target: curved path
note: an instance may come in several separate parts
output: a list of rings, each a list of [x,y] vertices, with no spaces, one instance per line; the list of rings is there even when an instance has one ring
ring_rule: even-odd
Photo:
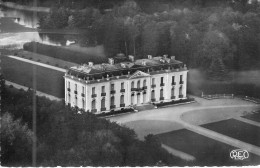
[[[221,134],[198,126],[199,125],[234,118],[242,120],[247,120],[239,117],[245,112],[250,112],[255,110],[260,107],[259,105],[253,103],[238,99],[227,99],[207,100],[196,97],[197,103],[187,105],[171,107],[160,109],[155,109],[147,111],[136,113],[128,114],[121,116],[111,117],[110,120],[120,123],[134,129],[141,140],[144,136],[150,133],[157,134],[185,128],[192,131],[202,135],[239,148],[248,150],[250,152],[260,156],[260,148],[254,145],[249,144],[241,141]],[[183,154],[181,151],[174,151],[176,156],[178,156],[182,158]],[[166,149],[171,153],[173,153],[170,151],[168,146]],[[186,156],[187,160],[191,156]],[[253,124],[259,126],[256,122]],[[201,116],[199,117],[196,120],[196,116]],[[247,123],[251,122],[249,120]],[[192,119],[195,117],[195,120]]]

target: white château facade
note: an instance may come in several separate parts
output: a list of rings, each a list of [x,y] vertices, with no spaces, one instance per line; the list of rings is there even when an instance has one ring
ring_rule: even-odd
[[[141,105],[151,103],[156,103],[173,101],[182,99],[186,99],[187,81],[187,73],[188,71],[186,67],[182,62],[175,60],[175,56],[168,57],[167,55],[155,57],[148,55],[148,59],[142,59],[134,60],[134,56],[129,56],[129,61],[122,62],[115,64],[114,59],[110,58],[108,63],[98,64],[94,65],[92,62],[79,66],[71,67],[66,73],[64,77],[65,79],[65,100],[66,104],[75,107],[97,114],[103,112],[107,112],[124,108],[129,108],[136,105]]]

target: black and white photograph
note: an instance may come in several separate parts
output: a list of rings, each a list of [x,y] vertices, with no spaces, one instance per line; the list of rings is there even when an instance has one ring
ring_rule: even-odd
[[[185,167],[193,167],[260,166],[260,0],[0,0],[0,152],[0,167]]]

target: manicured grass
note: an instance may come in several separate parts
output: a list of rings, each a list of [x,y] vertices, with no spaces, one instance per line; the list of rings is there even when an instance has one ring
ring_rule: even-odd
[[[2,64],[1,62],[2,71],[6,80],[25,86],[32,88],[33,86],[33,80],[36,80],[36,84],[37,90],[57,97],[62,98],[64,97],[64,74],[65,73],[54,70],[39,66],[24,62],[4,56],[1,56],[1,58]],[[33,71],[35,68],[35,77]]]
[[[64,61],[60,59],[57,59],[52,57],[48,57],[48,56],[35,53],[26,51],[23,50],[23,51],[18,52],[18,56],[21,57],[42,63],[48,64],[54,66],[60,67],[66,69],[70,68],[70,67],[78,65],[79,64],[77,64],[70,62]]]
[[[259,122],[260,124],[260,111],[258,111],[251,114],[248,114],[242,117],[253,121]]]
[[[90,62],[92,62],[96,63],[94,64],[107,62],[107,58],[103,55],[98,54],[94,52],[94,51],[98,48],[92,48],[93,51],[91,52],[86,50],[88,49],[87,48],[83,49],[82,47],[77,47],[77,49],[74,48],[76,47],[65,47],[48,45],[36,42],[30,42],[24,44],[23,48],[27,51],[33,52],[51,57],[74,63],[79,64]],[[87,54],[86,51],[88,52]]]
[[[256,126],[249,124],[233,119],[230,119],[226,120],[213,123],[202,125],[202,127],[209,129],[214,131],[228,136],[257,146],[260,146],[260,128]]]
[[[206,137],[188,130],[182,129],[183,130],[174,131],[166,133],[156,135],[160,140],[164,144],[169,146],[177,150],[182,151],[195,157],[196,159],[193,164],[199,166],[228,166],[235,165],[239,166],[246,165],[255,165],[260,164],[260,157],[252,154],[251,153],[249,159],[239,160],[232,160],[229,155],[232,150],[237,148]]]
[[[23,32],[32,32],[37,31],[36,29],[28,28],[18,24],[19,23],[15,23],[13,19],[8,17],[0,17],[0,24],[1,22],[0,27],[1,33],[8,33]]]

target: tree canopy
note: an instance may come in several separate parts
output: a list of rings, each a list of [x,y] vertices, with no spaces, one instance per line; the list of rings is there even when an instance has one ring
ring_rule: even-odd
[[[162,148],[160,143],[156,137],[152,135],[147,136],[144,141],[138,140],[134,131],[128,128],[109,121],[105,119],[98,118],[93,114],[86,112],[79,113],[77,109],[71,109],[65,106],[63,102],[50,101],[49,99],[42,97],[37,97],[36,102],[36,108],[37,116],[36,120],[37,152],[37,166],[155,166],[160,160],[163,164],[170,165],[180,165],[184,163],[181,160],[174,157]],[[25,91],[12,88],[7,88],[6,93],[2,100],[3,106],[1,116],[1,139],[2,153],[1,157],[2,165],[14,166],[16,165],[31,166],[31,154],[32,144],[31,146],[32,112],[33,107],[32,102],[33,93],[31,90]]]
[[[133,0],[121,1],[108,1],[114,5],[108,10],[104,10],[93,4],[82,10],[77,9],[69,10],[67,15],[64,14],[62,5],[56,11],[51,13],[40,21],[40,27],[49,27],[57,28],[58,26],[51,26],[52,20],[48,18],[56,18],[56,13],[61,13],[57,16],[66,18],[60,19],[68,22],[68,24],[59,24],[61,22],[54,22],[65,28],[77,29],[87,27],[91,33],[83,38],[89,38],[92,40],[82,40],[89,41],[87,45],[96,44],[105,45],[106,57],[114,57],[118,53],[123,53],[126,55],[133,55],[137,58],[143,58],[150,54],[155,56],[167,54],[176,56],[176,58],[184,62],[191,68],[199,68],[207,71],[213,59],[217,58],[221,60],[228,70],[258,69],[260,64],[259,50],[260,38],[260,6],[258,1],[237,0],[235,1],[207,1],[201,0],[193,1],[189,0],[177,1],[171,1],[167,0],[161,1],[151,1]]]

